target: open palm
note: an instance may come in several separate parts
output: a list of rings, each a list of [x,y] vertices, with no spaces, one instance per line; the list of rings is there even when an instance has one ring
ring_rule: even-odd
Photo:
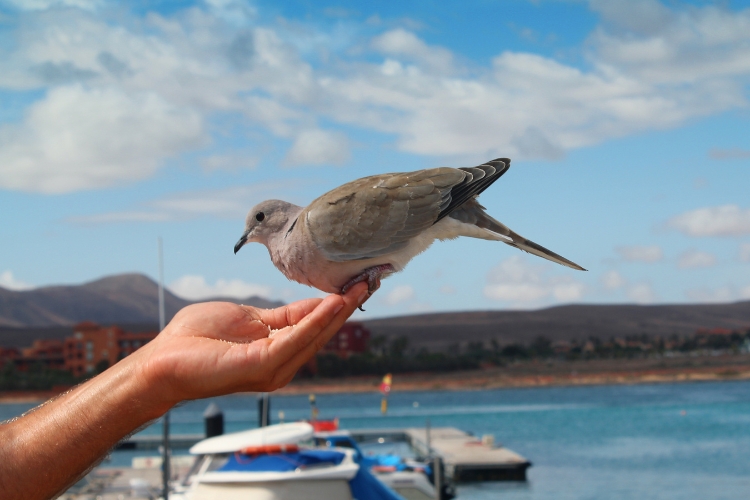
[[[269,392],[287,384],[299,368],[311,358],[338,330],[359,304],[367,298],[367,284],[359,284],[343,296],[332,295],[322,299],[307,299],[278,308],[269,310],[223,302],[211,302],[192,305],[179,312],[159,336],[135,354],[145,357],[142,375],[151,378],[160,389],[166,401],[178,401],[201,398],[241,391]]]

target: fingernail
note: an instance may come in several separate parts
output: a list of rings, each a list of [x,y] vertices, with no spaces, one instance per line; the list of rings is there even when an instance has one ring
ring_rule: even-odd
[[[358,298],[358,304],[363,304],[369,294],[369,291],[367,290],[363,291]]]
[[[334,315],[338,314],[338,313],[344,306],[345,305],[341,304],[337,306],[334,311]]]

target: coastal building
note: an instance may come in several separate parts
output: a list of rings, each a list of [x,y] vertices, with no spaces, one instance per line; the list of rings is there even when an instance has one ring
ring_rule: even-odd
[[[117,326],[104,326],[88,321],[73,326],[73,334],[63,339],[35,339],[30,347],[0,347],[0,368],[11,365],[18,371],[25,372],[32,367],[40,367],[56,370],[66,370],[77,376],[105,369],[138,349],[156,337],[158,331],[144,332],[129,332]]]
[[[64,367],[63,348],[63,343],[59,340],[38,339],[33,341],[32,346],[24,348],[6,347],[0,349],[0,367],[11,364],[19,371],[28,371],[31,366],[40,365],[46,368],[55,369],[61,369]]]
[[[4,367],[8,364],[14,364],[16,359],[18,359],[21,355],[20,350],[14,347],[0,347],[0,368]]]
[[[117,326],[104,327],[92,322],[85,322],[75,325],[73,335],[64,340],[64,368],[77,376],[92,372],[98,369],[105,369],[130,354],[157,336],[158,332],[144,332],[138,333],[128,332]]]
[[[363,353],[367,351],[370,337],[370,332],[361,322],[346,322],[341,328],[321,350],[321,354],[336,354],[345,359],[355,353]]]
[[[353,354],[360,354],[368,351],[371,334],[369,330],[361,322],[346,322],[324,347],[302,367],[299,373],[303,376],[310,376],[318,373],[318,369],[317,356],[334,354],[342,358],[347,358]]]

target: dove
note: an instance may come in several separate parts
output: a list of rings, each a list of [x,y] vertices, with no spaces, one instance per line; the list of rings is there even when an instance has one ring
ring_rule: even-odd
[[[381,279],[402,270],[412,258],[425,251],[436,240],[448,240],[463,236],[503,242],[511,246],[570,268],[585,271],[582,267],[516,233],[486,213],[476,198],[509,169],[511,159],[499,158],[471,168],[440,167],[409,172],[374,175],[349,182],[324,194],[304,208],[281,200],[267,200],[253,207],[248,213],[243,234],[234,247],[235,255],[246,243],[257,242],[266,245],[273,264],[289,279],[318,289],[327,293],[344,293],[358,282],[367,281],[370,295],[379,288]]]

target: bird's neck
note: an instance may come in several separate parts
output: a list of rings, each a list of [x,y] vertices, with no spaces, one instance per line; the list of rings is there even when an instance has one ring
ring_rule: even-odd
[[[290,257],[289,253],[296,250],[295,246],[289,244],[288,239],[291,238],[292,233],[300,229],[296,226],[302,222],[297,220],[304,207],[291,206],[294,209],[289,211],[289,217],[287,222],[281,230],[270,235],[266,243],[271,259],[275,266],[284,274],[289,278],[292,271],[289,267],[290,262],[294,262],[294,259]]]

